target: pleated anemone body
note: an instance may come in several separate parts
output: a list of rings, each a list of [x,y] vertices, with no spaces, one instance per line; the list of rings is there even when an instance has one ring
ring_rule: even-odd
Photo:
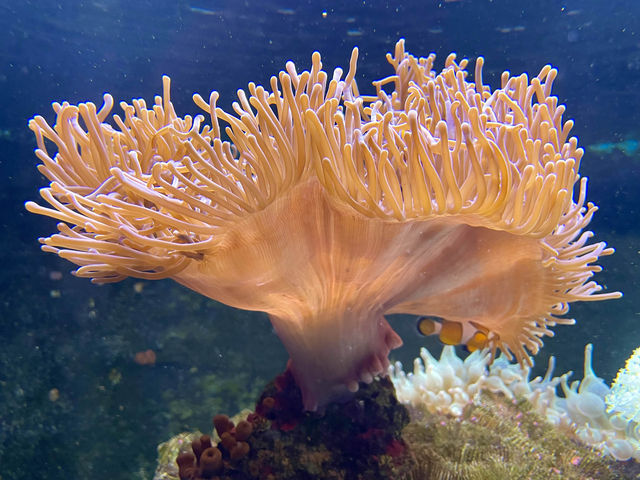
[[[615,298],[619,293],[596,293],[602,288],[591,280],[599,256],[613,253],[604,243],[587,243],[592,234],[584,230],[597,207],[585,203],[586,181],[577,174],[583,151],[569,134],[573,122],[562,122],[564,108],[550,92],[557,71],[547,66],[536,77],[502,75],[502,87],[493,91],[482,83],[482,58],[477,61],[473,80],[451,54],[439,74],[433,70],[434,55],[421,59],[407,54],[402,40],[388,59],[396,73],[375,83],[376,95],[360,95],[354,79],[358,51],[354,50],[347,75],[337,68],[331,77],[322,68],[319,53],[313,54],[311,70],[298,73],[291,61],[267,89],[251,83],[229,113],[217,106],[218,94],[193,99],[211,117],[209,126],[202,115],[177,117],[169,97],[169,78],[164,78],[164,94],[149,108],[142,99],[120,104],[125,114],[106,121],[114,100],[107,94],[99,111],[94,104],[53,104],[57,119],[52,127],[40,115],[29,122],[37,137],[39,169],[52,183],[40,191],[49,208],[28,201],[27,210],[60,219],[59,233],[42,240],[43,248],[80,265],[75,274],[103,284],[130,276],[147,279],[170,278],[206,296],[235,307],[266,312],[290,355],[289,367],[302,391],[305,409],[313,410],[341,397],[387,369],[389,351],[402,343],[383,316],[392,312],[437,316],[484,333],[493,352],[501,349],[527,363],[553,325],[573,323],[564,316],[571,301]],[[48,140],[58,149],[54,157],[47,151]]]

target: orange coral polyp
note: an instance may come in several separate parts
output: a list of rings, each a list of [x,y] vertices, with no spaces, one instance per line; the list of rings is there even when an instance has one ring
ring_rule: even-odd
[[[563,317],[571,301],[617,298],[591,280],[598,257],[614,252],[603,243],[586,243],[592,234],[584,230],[597,208],[586,201],[586,181],[577,174],[583,151],[569,134],[573,122],[562,122],[564,108],[550,92],[557,71],[546,65],[536,77],[502,75],[502,87],[492,92],[482,81],[482,59],[477,60],[473,84],[467,80],[466,59],[457,64],[450,54],[441,73],[433,71],[434,55],[420,59],[407,54],[401,40],[388,58],[396,74],[374,83],[376,96],[360,96],[354,80],[358,49],[352,53],[349,71],[342,81],[339,68],[332,76],[323,71],[319,53],[312,55],[312,69],[298,74],[292,62],[270,82],[270,90],[250,83],[248,95],[241,91],[231,113],[217,107],[218,93],[212,92],[208,101],[196,94],[193,101],[211,117],[211,126],[203,126],[204,116],[178,118],[170,101],[168,77],[164,77],[164,93],[150,109],[142,99],[123,105],[124,117],[114,116],[115,127],[104,122],[114,102],[108,94],[100,111],[92,104],[53,104],[58,119],[52,128],[39,116],[29,122],[38,142],[39,169],[52,183],[40,192],[50,208],[27,202],[27,210],[60,219],[59,233],[43,240],[44,248],[81,266],[75,273],[101,284],[129,277],[173,279],[209,297],[239,308],[266,311],[291,356],[290,367],[302,391],[306,409],[321,407],[386,370],[388,353],[402,342],[383,317],[387,312],[432,315],[481,329],[494,353],[498,348],[526,363],[555,324],[573,322]],[[57,155],[50,157],[45,140],[55,143]],[[221,140],[220,120],[228,124],[224,131],[231,142]],[[578,199],[572,199],[578,181]]]

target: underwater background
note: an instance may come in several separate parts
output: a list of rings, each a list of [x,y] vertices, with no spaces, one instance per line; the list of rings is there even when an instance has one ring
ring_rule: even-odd
[[[0,1],[0,297],[0,479],[151,479],[156,465],[156,445],[181,431],[209,430],[212,413],[234,413],[252,405],[264,384],[285,368],[286,353],[264,314],[234,310],[205,298],[169,280],[149,282],[134,279],[99,287],[69,274],[74,265],[40,251],[37,238],[54,232],[55,221],[26,213],[23,202],[35,199],[45,180],[36,170],[35,141],[26,124],[36,113],[52,119],[51,101],[99,102],[107,90],[118,101],[144,97],[149,103],[161,90],[161,75],[172,77],[172,100],[179,115],[199,113],[190,96],[219,90],[222,107],[229,107],[237,91],[251,81],[264,85],[292,59],[300,70],[309,67],[312,51],[321,51],[326,70],[346,66],[353,46],[360,47],[357,81],[362,92],[373,91],[369,82],[392,73],[384,56],[401,36],[406,39],[407,49],[417,55],[438,54],[437,69],[452,50],[469,59],[485,57],[484,83],[496,87],[501,71],[535,74],[548,62],[560,71],[553,90],[576,123],[572,132],[586,151],[580,173],[590,178],[588,199],[600,207],[589,228],[618,251],[600,262],[604,269],[596,278],[611,291],[624,291],[622,300],[572,304],[570,315],[577,319],[577,326],[559,326],[536,359],[536,373],[544,372],[549,355],[557,356],[556,372],[575,371],[574,379],[581,377],[584,344],[594,342],[594,369],[608,384],[640,341],[640,216],[640,4],[635,0],[603,2],[599,0],[540,1],[486,0],[384,2],[380,1],[188,0]],[[439,343],[417,335],[414,318],[398,316],[390,320],[406,344],[390,356],[409,365],[423,344],[437,355]]]

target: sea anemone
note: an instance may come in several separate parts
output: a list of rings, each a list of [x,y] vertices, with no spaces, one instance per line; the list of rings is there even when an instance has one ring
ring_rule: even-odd
[[[52,127],[39,115],[28,123],[37,136],[39,169],[52,183],[40,193],[50,208],[27,201],[27,210],[61,220],[58,233],[42,240],[43,248],[81,266],[74,273],[98,283],[114,282],[129,276],[147,279],[170,278],[209,297],[235,307],[266,312],[290,355],[289,367],[301,389],[305,408],[313,410],[358,389],[358,384],[386,371],[388,352],[402,343],[383,316],[389,313],[432,315],[460,324],[460,331],[482,331],[494,355],[498,348],[526,364],[555,324],[573,324],[564,316],[571,301],[616,298],[618,293],[596,293],[602,288],[591,280],[598,257],[614,252],[603,243],[587,243],[592,233],[584,230],[597,207],[585,203],[586,181],[577,174],[583,151],[569,134],[573,121],[562,122],[564,108],[550,92],[557,71],[546,65],[536,77],[502,75],[502,87],[493,91],[482,82],[482,58],[476,60],[474,82],[452,53],[438,75],[433,69],[434,55],[420,59],[406,53],[402,39],[388,58],[396,73],[375,83],[376,96],[361,96],[354,80],[358,50],[354,48],[346,77],[338,67],[331,76],[322,70],[320,54],[313,53],[311,70],[298,73],[292,62],[265,88],[252,83],[228,112],[217,106],[218,93],[213,91],[207,100],[196,94],[193,101],[210,115],[212,125],[204,125],[203,115],[178,117],[170,100],[170,79],[164,76],[164,92],[149,109],[143,99],[121,104],[124,114],[106,122],[114,100],[107,94],[100,110],[92,103],[53,103],[57,123]],[[47,152],[46,139],[58,148],[54,157]]]

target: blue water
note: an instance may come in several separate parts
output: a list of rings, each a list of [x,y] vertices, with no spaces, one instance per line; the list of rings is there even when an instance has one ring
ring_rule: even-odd
[[[151,478],[155,462],[155,445],[181,430],[208,429],[212,412],[232,413],[249,405],[263,384],[285,367],[286,355],[264,315],[235,311],[193,294],[169,281],[139,283],[136,279],[100,288],[70,275],[71,264],[39,251],[37,238],[54,232],[55,222],[25,213],[23,201],[35,198],[44,181],[35,168],[34,143],[26,121],[38,113],[52,120],[51,101],[99,101],[106,90],[119,100],[143,97],[150,101],[161,89],[161,75],[172,76],[172,99],[180,115],[197,112],[190,95],[218,90],[225,108],[235,99],[235,91],[251,81],[264,84],[290,60],[307,69],[312,51],[320,50],[326,69],[346,65],[353,45],[361,48],[357,79],[363,92],[370,81],[391,73],[383,55],[403,36],[411,54],[438,53],[441,62],[451,50],[465,57],[485,56],[485,83],[497,86],[501,71],[537,73],[547,62],[560,69],[554,92],[567,107],[567,118],[574,118],[581,146],[612,144],[612,148],[590,148],[582,163],[582,174],[590,177],[589,199],[601,207],[591,225],[598,238],[616,247],[617,255],[603,259],[599,282],[626,295],[619,301],[573,305],[571,312],[578,320],[578,326],[556,328],[556,337],[548,340],[537,362],[543,367],[549,354],[558,355],[559,371],[580,370],[584,343],[595,343],[595,371],[609,381],[640,340],[640,231],[638,225],[640,152],[614,145],[630,145],[640,139],[640,4],[635,0],[605,2],[594,0],[515,2],[511,0],[409,1],[184,1],[0,1],[0,257],[0,479],[118,479]],[[426,341],[415,334],[413,320],[398,318],[392,322],[406,343],[394,357],[407,362]],[[157,355],[156,365],[137,365],[134,354],[151,348]]]

